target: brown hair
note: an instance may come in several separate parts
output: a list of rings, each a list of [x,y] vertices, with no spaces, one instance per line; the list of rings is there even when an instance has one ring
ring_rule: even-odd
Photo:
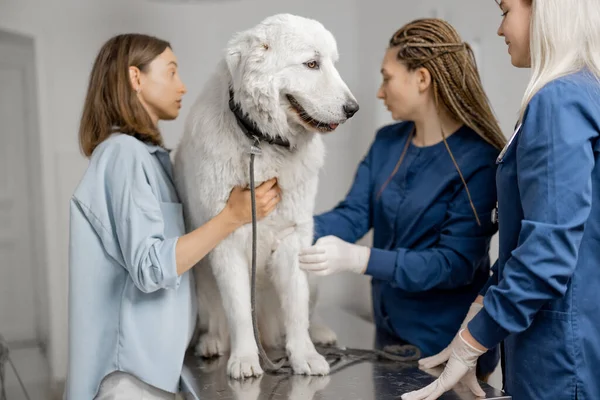
[[[390,40],[389,45],[394,48],[398,47],[398,60],[404,63],[410,71],[422,67],[426,68],[431,75],[435,101],[438,105],[440,99],[450,113],[452,117],[471,128],[486,141],[498,149],[502,149],[507,142],[492,111],[482,85],[476,64],[475,57],[469,44],[462,41],[455,29],[446,21],[435,18],[429,19],[418,19],[406,25],[395,33]]]
[[[81,149],[86,157],[90,157],[94,149],[114,132],[121,132],[133,136],[142,141],[161,146],[163,145],[162,137],[147,111],[139,100],[130,82],[129,67],[134,66],[143,72],[148,71],[149,65],[155,58],[171,46],[168,42],[151,36],[140,34],[123,34],[112,37],[104,44],[97,55],[91,72],[79,129],[79,140]]]
[[[397,59],[406,65],[410,71],[422,67],[426,68],[431,76],[435,103],[439,110],[440,100],[452,117],[475,131],[479,136],[499,150],[504,147],[506,140],[493,113],[481,82],[473,52],[469,44],[463,42],[455,29],[445,20],[434,18],[414,20],[395,32],[389,42],[389,48],[398,48]],[[442,130],[442,138],[464,185],[477,221],[480,225],[479,218],[469,192],[468,187],[459,167],[446,141],[445,134]]]

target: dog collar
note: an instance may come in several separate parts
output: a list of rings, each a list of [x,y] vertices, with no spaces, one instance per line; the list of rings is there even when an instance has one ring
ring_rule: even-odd
[[[291,145],[289,141],[279,136],[274,137],[262,132],[257,128],[256,124],[245,116],[239,105],[234,102],[234,95],[231,89],[229,91],[229,107],[235,116],[239,127],[246,136],[253,141],[257,140],[260,142],[265,142],[272,145],[277,145],[291,150]]]

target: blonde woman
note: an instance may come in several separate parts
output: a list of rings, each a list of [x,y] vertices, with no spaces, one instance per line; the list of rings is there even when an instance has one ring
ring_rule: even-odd
[[[449,344],[489,276],[490,264],[488,253],[490,240],[497,229],[491,218],[496,201],[494,181],[496,170],[495,161],[505,141],[482,88],[472,51],[451,25],[441,19],[418,19],[404,26],[393,35],[384,56],[381,71],[383,81],[378,93],[395,120],[404,121],[381,128],[368,153],[358,168],[354,182],[345,200],[331,211],[315,217],[315,244],[300,253],[300,268],[321,275],[342,271],[350,271],[371,276],[374,315],[378,336],[415,345],[427,356],[439,352]],[[478,374],[483,379],[493,371],[498,361],[498,354],[490,352],[480,362]],[[353,244],[374,228],[373,248]]]
[[[498,1],[504,17],[498,33],[505,38],[513,66],[532,68],[532,76],[523,99],[518,128],[498,159],[497,191],[500,234],[499,260],[494,275],[477,300],[484,307],[454,339],[447,352],[422,362],[426,367],[449,360],[439,380],[421,390],[405,395],[403,399],[435,399],[466,376],[473,376],[472,368],[481,354],[504,340],[505,356],[505,390],[515,399],[600,399],[600,227],[600,6],[597,0],[504,0]]]

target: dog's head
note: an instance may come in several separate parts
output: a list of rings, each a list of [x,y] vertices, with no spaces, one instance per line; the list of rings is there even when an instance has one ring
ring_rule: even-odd
[[[335,65],[338,59],[337,45],[334,37],[322,24],[314,20],[287,14],[281,14],[267,18],[255,27],[234,36],[227,46],[226,61],[231,78],[234,99],[264,133],[289,139],[294,136],[309,132],[331,132],[355,114],[359,107],[355,98],[338,72]]]

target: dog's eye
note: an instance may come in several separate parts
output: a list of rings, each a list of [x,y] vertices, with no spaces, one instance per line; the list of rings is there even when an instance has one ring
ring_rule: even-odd
[[[313,69],[317,69],[319,68],[319,64],[318,62],[313,60],[314,61],[311,61],[304,63],[308,68]]]

